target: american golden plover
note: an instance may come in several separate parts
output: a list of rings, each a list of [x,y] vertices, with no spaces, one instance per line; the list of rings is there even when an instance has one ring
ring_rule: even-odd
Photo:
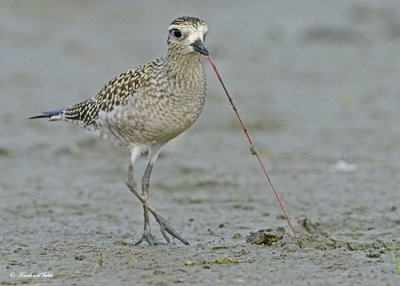
[[[149,221],[149,212],[154,216],[166,241],[170,242],[167,232],[185,244],[190,244],[171,227],[168,223],[148,202],[149,180],[152,169],[161,149],[167,142],[181,133],[191,126],[199,116],[204,106],[206,95],[206,81],[202,55],[209,55],[204,43],[208,28],[203,20],[193,17],[179,17],[171,22],[169,29],[167,55],[121,74],[108,82],[97,95],[85,101],[64,109],[45,111],[41,115],[30,118],[47,118],[51,121],[62,120],[76,123],[91,133],[118,145],[125,147],[129,150],[129,163],[127,185],[130,190],[143,204],[144,214],[144,233],[138,243],[145,242],[151,245],[158,244],[151,232]],[[140,191],[133,175],[135,161],[146,148],[148,152],[148,163],[142,178]]]

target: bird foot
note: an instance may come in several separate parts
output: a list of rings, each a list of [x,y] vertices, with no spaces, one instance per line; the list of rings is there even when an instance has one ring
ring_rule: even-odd
[[[175,231],[167,221],[167,220],[158,214],[157,214],[153,208],[149,207],[150,212],[151,212],[156,220],[159,224],[160,228],[160,230],[164,238],[166,239],[169,244],[170,242],[170,240],[167,234],[168,233],[172,236],[179,240],[186,245],[189,245],[189,242],[185,239],[176,231]]]
[[[167,234],[168,232],[172,236],[179,240],[186,245],[189,245],[189,242],[186,240],[170,226],[166,219],[159,215],[156,211],[151,205],[147,203],[148,210],[149,210],[159,224],[160,226],[160,230],[167,243],[170,243],[170,240]],[[142,194],[137,189],[135,182],[129,177],[126,184],[131,192],[144,204],[146,201]],[[144,232],[143,237],[135,244],[137,245],[145,241],[147,241],[150,245],[154,245],[157,243],[154,243],[155,239],[150,233],[146,234]]]
[[[169,243],[167,242],[163,242],[156,240],[156,238],[150,233],[144,233],[141,239],[134,244],[137,245],[143,245],[147,246],[162,245],[166,245]]]

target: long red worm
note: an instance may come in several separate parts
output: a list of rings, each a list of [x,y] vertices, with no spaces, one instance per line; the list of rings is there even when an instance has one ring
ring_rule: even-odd
[[[256,150],[244,124],[232,99],[228,92],[216,67],[213,61],[210,56],[204,56],[203,59],[208,59],[214,70],[222,86],[231,105],[241,125],[250,145],[250,150],[252,155],[255,155],[259,163],[276,198],[290,227],[297,242],[300,248],[302,248],[300,241],[297,236],[295,231],[277,193],[263,164]]]

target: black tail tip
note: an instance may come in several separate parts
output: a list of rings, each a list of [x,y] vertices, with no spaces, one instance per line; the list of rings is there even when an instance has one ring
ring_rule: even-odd
[[[63,110],[51,110],[49,111],[43,111],[41,115],[29,117],[29,119],[48,118],[49,118],[53,116],[60,115],[63,113]]]
[[[28,119],[32,119],[45,118],[49,118],[50,116],[51,115],[46,115],[42,114],[44,115],[33,116],[28,118]]]

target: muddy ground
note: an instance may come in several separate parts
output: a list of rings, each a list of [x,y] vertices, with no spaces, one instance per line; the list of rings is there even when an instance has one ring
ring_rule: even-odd
[[[400,197],[399,182],[400,160],[400,83],[400,3],[396,0],[370,1],[308,1],[145,1],[1,1],[0,6],[0,193],[1,249],[0,284],[93,285],[171,285],[176,283],[214,285],[400,285],[392,253],[400,257]],[[94,95],[107,80],[121,72],[164,54],[166,49],[167,26],[172,19],[182,15],[194,15],[204,18],[209,26],[207,45],[237,105],[303,245],[301,250],[295,243],[277,202],[253,156],[234,115],[211,68],[207,66],[208,82],[208,101],[202,116],[192,128],[167,145],[155,167],[151,182],[150,201],[192,245],[186,246],[175,240],[168,246],[134,246],[142,233],[142,206],[124,185],[127,169],[127,152],[92,138],[77,127],[62,122],[30,121],[26,119],[43,110],[64,107]],[[245,243],[249,233],[270,228],[275,237],[259,236],[260,245]],[[157,224],[152,220],[152,231],[161,239]],[[145,158],[138,163],[142,170],[145,165]]]

